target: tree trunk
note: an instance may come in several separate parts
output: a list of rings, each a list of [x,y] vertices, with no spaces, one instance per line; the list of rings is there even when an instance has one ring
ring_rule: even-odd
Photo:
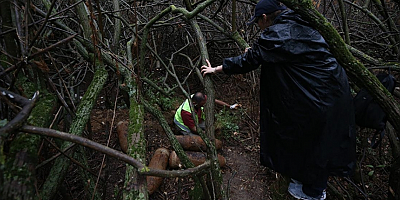
[[[128,145],[127,154],[145,165],[146,165],[146,139],[144,133],[144,129],[143,125],[144,119],[144,111],[143,106],[138,99],[139,96],[137,92],[134,92],[136,88],[132,88],[129,93],[130,93],[130,107],[129,116],[128,139]],[[144,200],[148,199],[148,194],[147,190],[146,177],[138,174],[137,169],[132,166],[127,164],[125,178],[123,199],[136,200]]]
[[[146,165],[146,138],[144,134],[144,128],[143,124],[144,120],[144,109],[141,94],[141,89],[140,74],[142,73],[143,67],[139,65],[139,69],[136,71],[137,75],[133,77],[133,74],[126,69],[122,69],[126,83],[130,101],[129,106],[129,122],[127,139],[128,143],[127,154],[140,162],[144,165]],[[126,170],[124,186],[123,199],[136,200],[146,200],[149,198],[147,188],[146,177],[142,175],[139,175],[137,169],[127,164]],[[132,44],[137,38],[133,36],[127,44],[127,47],[129,67],[133,69]]]
[[[207,141],[212,141],[207,146],[207,154],[208,158],[211,162],[211,171],[210,176],[208,181],[212,186],[212,190],[210,190],[215,192],[212,199],[226,199],[225,193],[223,189],[223,180],[219,164],[217,152],[215,146],[215,138],[214,115],[214,108],[215,96],[214,85],[210,76],[209,75],[205,77],[205,87],[207,95],[208,100],[205,106],[205,116],[206,134],[207,138],[202,137],[203,141],[207,144]],[[203,64],[206,64],[205,59],[209,59],[208,56],[206,44],[206,41],[198,25],[196,20],[194,18],[189,20],[192,27],[196,34],[198,43],[202,56]]]
[[[96,102],[98,96],[103,87],[103,86],[107,79],[108,74],[104,67],[97,69],[89,87],[82,99],[77,109],[76,116],[70,128],[69,133],[76,135],[81,135],[89,119],[91,111]],[[50,173],[43,186],[43,190],[41,192],[41,197],[43,200],[48,199],[53,199],[53,198],[57,191],[57,189],[61,184],[68,171],[69,166],[71,162],[68,158],[64,157],[60,157],[56,159],[56,160],[50,172]],[[72,144],[69,142],[64,142],[61,149],[66,149]]]
[[[95,73],[92,81],[80,104],[79,104],[75,118],[70,128],[69,133],[77,135],[81,135],[89,120],[91,111],[96,102],[98,96],[102,89],[104,84],[107,80],[108,74],[95,49],[94,54],[91,58],[80,46],[78,43],[79,48],[78,49],[82,56],[98,68]],[[58,188],[61,184],[67,172],[71,161],[68,158],[60,157],[56,161],[43,187],[42,196],[43,199],[49,198],[50,199],[54,196]],[[81,2],[75,6],[81,25],[83,28],[83,34],[86,39],[94,41],[92,45],[97,43],[100,37],[96,31],[94,20],[89,17],[90,15],[86,6],[83,2]],[[89,196],[93,196],[95,181],[87,181],[90,180],[95,180],[83,168],[80,172],[85,185],[88,184]],[[87,162],[84,149],[80,147],[80,151],[73,154],[79,162],[86,166],[87,166]],[[68,142],[64,142],[61,149],[65,149],[72,144]],[[95,193],[94,197],[99,200],[99,196]],[[79,1],[75,1],[76,4]]]
[[[38,162],[38,158],[37,155],[39,144],[41,140],[39,136],[25,133],[18,133],[16,137],[12,142],[10,146],[11,147],[7,156],[0,153],[0,157],[5,158],[5,163],[0,164],[0,168],[5,170],[1,173],[0,184],[3,186],[0,190],[0,195],[6,199],[34,199],[36,193],[35,184],[36,186],[35,169]],[[28,119],[28,123],[34,126],[43,127],[47,127],[51,119],[51,115],[48,113],[52,113],[55,106],[56,99],[55,96],[50,94],[46,91],[42,90],[39,101],[37,102]],[[29,97],[34,92],[29,90],[37,87],[26,81],[23,87]]]

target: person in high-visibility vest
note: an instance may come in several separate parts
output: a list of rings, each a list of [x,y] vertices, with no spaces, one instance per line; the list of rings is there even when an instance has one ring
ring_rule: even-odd
[[[195,124],[198,123],[200,128],[205,129],[205,117],[203,107],[207,100],[207,96],[201,92],[197,92],[191,95],[191,99],[194,107],[195,119],[193,119],[192,114],[190,107],[189,100],[187,99],[180,105],[175,114],[174,122],[178,128],[180,133],[184,135],[198,134],[197,129]],[[222,100],[215,99],[215,103],[219,105],[228,107],[231,109],[236,109],[242,105],[236,104],[230,105],[225,102],[221,101]]]

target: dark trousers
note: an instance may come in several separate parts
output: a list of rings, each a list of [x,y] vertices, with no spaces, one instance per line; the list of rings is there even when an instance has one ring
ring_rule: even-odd
[[[322,179],[310,184],[304,183],[302,189],[305,194],[311,197],[320,197],[323,193],[323,192],[327,187],[328,176],[327,176]]]

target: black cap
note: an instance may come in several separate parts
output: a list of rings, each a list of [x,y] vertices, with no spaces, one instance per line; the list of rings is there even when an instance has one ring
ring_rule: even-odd
[[[252,17],[247,23],[247,25],[251,25],[255,22],[256,18],[263,15],[264,14],[269,14],[274,12],[278,10],[285,10],[288,8],[280,2],[279,2],[275,0],[260,0],[257,4],[254,11],[254,15]]]

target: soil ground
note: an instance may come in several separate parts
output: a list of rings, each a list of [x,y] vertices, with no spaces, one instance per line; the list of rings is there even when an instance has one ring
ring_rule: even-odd
[[[268,183],[274,181],[276,175],[271,171],[264,167],[260,166],[259,159],[259,151],[258,146],[252,138],[245,138],[249,135],[243,135],[236,131],[234,137],[226,139],[222,139],[223,143],[223,148],[217,152],[226,159],[226,166],[222,168],[224,184],[224,188],[228,191],[229,199],[235,200],[250,199],[271,199],[269,192]],[[193,184],[185,178],[181,179],[175,178],[166,178],[160,188],[149,198],[154,200],[163,199],[179,199],[178,197],[180,194],[182,199],[188,199],[188,191],[192,188]],[[147,136],[148,146],[147,160],[150,160],[156,149],[163,147],[173,151],[169,142],[162,129],[155,120],[149,120],[152,116],[147,116],[145,124]],[[116,196],[110,195],[116,199],[120,199],[119,194],[123,185],[124,173],[125,167],[123,163],[113,159],[109,159],[109,165],[111,165],[110,174],[108,180],[118,178],[112,181],[118,183],[113,190],[117,191]],[[103,134],[105,139],[106,134],[94,125],[95,122],[102,127],[104,122],[100,119],[107,119],[107,116],[104,116],[104,110],[97,109],[93,111],[92,119],[93,132],[99,132]],[[129,110],[120,110],[116,112],[117,116],[116,119],[126,119]],[[115,149],[120,150],[116,132],[114,132],[110,143],[113,144]],[[99,163],[101,156],[92,162]],[[111,117],[113,111],[109,109],[108,116]],[[118,169],[116,171],[111,169]]]
[[[237,122],[239,130],[235,132],[231,132],[219,137],[223,144],[223,148],[217,152],[226,159],[226,165],[222,169],[223,180],[224,182],[223,186],[230,200],[257,199],[272,199],[270,194],[269,183],[276,181],[276,174],[267,168],[260,165],[259,158],[258,126],[256,121],[258,121],[258,105],[253,103],[259,95],[253,97],[249,95],[248,84],[244,83],[242,86],[225,84],[216,93],[216,97],[230,104],[239,103],[243,106],[241,110],[232,111],[228,109],[226,110],[232,114],[241,116]],[[110,137],[109,145],[115,149],[120,150],[117,133],[115,127],[117,123],[128,119],[128,109],[124,108],[114,110],[112,109],[107,109],[105,97],[100,97],[98,104],[92,112],[91,119],[91,124],[94,140],[99,140],[102,144],[107,143],[110,126],[114,127]],[[193,181],[186,178],[165,178],[160,188],[149,197],[154,200],[165,199],[188,199],[188,192],[193,186]],[[115,159],[111,158],[107,160],[109,167],[105,166],[101,176],[109,182],[102,188],[108,188],[106,195],[111,199],[121,199],[124,176],[125,164]],[[162,128],[151,114],[146,114],[145,121],[145,132],[147,136],[148,153],[147,154],[147,165],[156,149],[163,147],[173,152],[173,150],[167,137]],[[164,116],[170,122],[170,126],[174,131],[173,117],[176,108],[182,102],[178,102],[173,109],[163,111]],[[94,166],[101,162],[104,156],[96,155],[92,161]],[[225,108],[217,107],[216,112]]]
[[[253,102],[258,102],[258,91],[251,82],[247,82],[240,77],[236,77],[220,85],[215,97],[228,103],[241,103],[243,110],[229,111],[239,113],[240,118],[237,123],[238,131],[228,133],[219,138],[223,141],[223,148],[217,152],[226,158],[226,166],[222,168],[223,180],[223,186],[230,200],[294,199],[286,192],[287,186],[284,182],[283,177],[269,169],[260,165],[259,158],[258,121],[258,105]],[[364,156],[361,165],[363,186],[357,183],[357,187],[349,189],[352,185],[352,181],[338,178],[331,178],[327,189],[328,199],[343,199],[340,195],[349,192],[356,193],[357,199],[387,199],[389,167],[375,168],[373,177],[369,175],[372,167],[384,162],[389,166],[388,161],[381,161],[381,157],[369,155],[376,155],[378,151],[367,148],[358,148],[358,156]],[[119,121],[128,120],[128,110],[122,106],[114,110],[112,104],[107,105],[106,96],[114,96],[114,90],[105,88],[113,95],[106,93],[99,98],[98,103],[91,116],[91,138],[100,143],[111,147],[121,151],[115,126]],[[100,177],[97,188],[102,194],[104,200],[122,199],[122,194],[126,164],[116,159],[106,157],[93,151],[89,158],[89,162],[92,171],[98,174],[101,168]],[[153,200],[189,199],[188,193],[193,186],[193,181],[188,178],[166,178],[156,192],[149,197]],[[155,150],[162,147],[173,150],[162,128],[151,114],[146,114],[144,124],[147,137],[147,165]],[[86,189],[79,177],[77,167],[72,165],[70,174],[65,181],[65,186],[59,193],[57,199],[76,199],[87,196]],[[169,121],[170,125],[174,130],[173,119],[175,108],[163,110],[164,117]],[[382,143],[379,153],[387,154],[388,143],[385,139]],[[122,94],[118,101],[122,101]],[[217,112],[223,108],[216,108]],[[366,191],[364,195],[361,191]],[[174,107],[179,106],[180,102]]]

